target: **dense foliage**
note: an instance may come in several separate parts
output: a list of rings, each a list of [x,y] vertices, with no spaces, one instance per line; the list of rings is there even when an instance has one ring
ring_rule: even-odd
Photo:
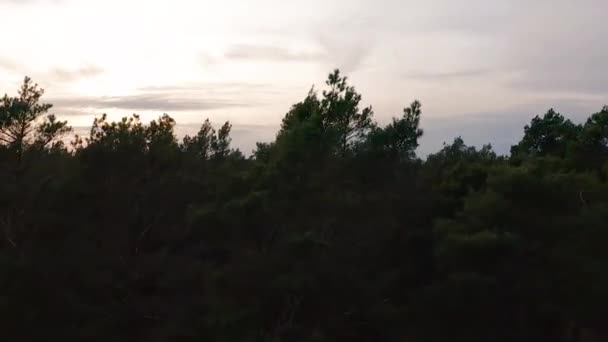
[[[274,142],[259,143],[251,158],[230,147],[230,123],[216,130],[206,120],[197,135],[178,141],[173,132],[175,121],[166,115],[145,125],[137,115],[110,123],[105,116],[95,119],[88,137],[76,137],[70,145],[62,143],[71,128],[48,113],[52,105],[42,103],[42,90],[27,78],[16,97],[5,96],[0,104],[0,272],[0,328],[6,341],[36,341],[50,338],[60,341],[496,341],[605,341],[608,311],[608,106],[579,126],[552,110],[533,119],[509,157],[497,156],[489,145],[479,149],[466,145],[460,137],[423,161],[415,156],[420,130],[421,103],[414,102],[384,128],[374,121],[372,107],[361,108],[361,96],[337,70],[328,77],[326,92],[311,92],[287,112]]]

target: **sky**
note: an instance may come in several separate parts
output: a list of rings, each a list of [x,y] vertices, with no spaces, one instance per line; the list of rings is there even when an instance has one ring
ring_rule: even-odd
[[[521,138],[524,126],[534,116],[552,108],[579,122],[608,103],[608,28],[606,24],[607,0],[429,0],[421,1],[399,0],[221,0],[0,0],[0,93],[15,94],[19,84],[27,74],[46,90],[45,101],[54,104],[53,113],[81,129],[91,125],[94,116],[106,113],[113,119],[137,112],[146,121],[167,113],[177,120],[177,134],[194,133],[207,116],[217,126],[227,119],[233,123],[233,144],[248,154],[258,141],[272,140],[285,113],[291,105],[303,99],[312,86],[322,90],[328,73],[338,67],[363,96],[363,102],[373,106],[377,122],[384,123],[401,114],[403,108],[416,98],[423,103],[421,154],[433,152],[459,135],[470,145],[490,143],[502,154]]]

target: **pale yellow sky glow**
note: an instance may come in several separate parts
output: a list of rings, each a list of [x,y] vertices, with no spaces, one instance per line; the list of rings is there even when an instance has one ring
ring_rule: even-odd
[[[600,0],[567,1],[479,0],[454,1],[446,0],[413,1],[405,0],[345,0],[327,1],[229,0],[225,1],[157,0],[0,0],[0,92],[11,94],[26,74],[47,90],[46,100],[55,104],[54,112],[75,126],[89,126],[94,115],[106,112],[113,118],[139,112],[147,120],[167,112],[183,126],[200,123],[208,116],[215,122],[230,120],[235,124],[235,142],[248,151],[255,140],[269,140],[289,106],[302,98],[314,83],[320,89],[329,70],[340,67],[363,94],[365,102],[374,105],[377,121],[386,121],[414,98],[423,102],[428,145],[433,148],[457,135],[472,135],[472,144],[495,139],[498,146],[516,138],[520,133],[513,128],[550,107],[576,115],[588,114],[608,102],[608,69],[604,66],[608,53],[605,41],[608,32],[603,17],[608,11],[608,3]]]

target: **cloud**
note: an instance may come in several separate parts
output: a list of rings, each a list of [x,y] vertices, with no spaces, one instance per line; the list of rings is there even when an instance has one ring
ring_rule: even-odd
[[[608,26],[600,24],[605,21],[605,14],[608,10],[608,2],[599,0],[569,1],[563,0],[532,2],[512,18],[512,25],[505,34],[496,36],[502,43],[501,58],[496,63],[509,70],[513,70],[514,77],[509,85],[513,88],[529,91],[547,91],[598,94],[608,93],[608,69],[604,66],[608,58],[608,46],[605,42],[608,35]]]
[[[19,5],[26,5],[39,3],[43,3],[60,4],[66,1],[64,0],[0,0],[0,4],[5,3]]]
[[[486,69],[471,69],[469,70],[465,70],[445,72],[423,72],[407,74],[403,77],[406,79],[427,80],[446,80],[466,78],[486,76],[492,72]]]
[[[316,36],[316,43],[319,47],[318,51],[301,51],[293,50],[279,46],[273,45],[241,44],[229,46],[221,57],[213,56],[206,54],[199,54],[200,63],[206,66],[211,66],[226,62],[237,61],[283,63],[301,62],[308,63],[319,63],[328,68],[333,68],[337,67],[344,72],[349,73],[358,69],[369,54],[372,45],[371,41],[353,41],[348,38],[342,37],[334,37],[324,34]]]
[[[43,80],[47,83],[64,82],[70,82],[85,78],[91,78],[99,75],[103,73],[104,69],[94,65],[90,65],[73,70],[56,67],[46,71],[35,71],[29,70],[19,63],[11,59],[0,57],[0,68],[10,72],[28,74],[37,80]]]
[[[0,56],[0,69],[4,69],[10,71],[17,71],[21,68],[20,64],[11,59],[4,57]]]
[[[167,94],[181,94],[185,93],[206,94],[229,94],[241,96],[243,93],[256,94],[276,94],[281,92],[282,88],[262,83],[230,82],[217,82],[215,83],[188,83],[177,85],[172,85],[150,86],[140,87],[137,91],[144,92]]]
[[[207,67],[211,67],[216,65],[220,63],[221,62],[220,58],[207,53],[202,52],[198,52],[198,61],[200,65]]]
[[[302,52],[292,51],[286,48],[270,45],[238,44],[240,45],[234,45],[228,48],[224,55],[225,58],[235,60],[259,60],[279,62],[304,61],[317,61],[325,56],[324,54],[309,52]]]
[[[83,78],[91,78],[99,75],[103,73],[105,69],[92,65],[87,66],[79,68],[80,69],[71,70],[60,68],[55,68],[48,72],[48,77],[56,81],[64,82],[68,82]]]
[[[142,7],[132,2],[106,4],[99,0],[91,0],[91,5],[67,0],[67,6],[45,16],[51,6],[18,7],[6,4],[5,31],[35,14],[44,30],[26,26],[18,36],[9,35],[5,51],[0,46],[0,74],[14,78],[27,74],[40,83],[66,81],[49,89],[66,95],[88,91],[97,97],[58,99],[76,108],[116,106],[121,109],[148,109],[173,111],[190,109],[231,107],[225,115],[251,121],[261,118],[269,120],[299,98],[283,87],[299,84],[303,93],[309,84],[323,81],[321,72],[338,67],[351,78],[375,108],[386,108],[386,115],[397,112],[404,92],[421,99],[431,115],[447,114],[454,117],[436,123],[438,129],[427,128],[437,142],[450,141],[460,130],[467,143],[470,135],[487,134],[474,141],[490,140],[508,130],[518,135],[529,117],[514,124],[466,119],[466,114],[498,110],[510,117],[509,113],[542,114],[548,107],[557,106],[566,114],[597,110],[608,101],[608,44],[603,43],[608,35],[608,25],[603,25],[608,8],[607,0],[492,0],[428,0],[424,2],[409,0],[337,0],[332,2],[312,0],[296,11],[288,11],[290,4],[273,0],[261,0],[252,5],[246,0],[236,0],[211,6],[193,1],[176,6],[169,1],[157,1],[146,9],[149,15],[137,17]],[[238,80],[267,83],[262,85],[222,84],[194,84],[162,85],[137,89],[130,96],[100,96],[99,89],[125,89],[124,78],[133,87],[150,84],[177,83],[198,77],[207,80]],[[97,72],[68,63],[82,59],[105,68],[102,86],[66,82],[79,77],[93,77]],[[86,24],[101,14],[113,21],[109,28]],[[258,106],[251,99],[262,99],[264,107],[232,110],[234,105]],[[41,3],[45,0],[0,0],[4,3]],[[36,75],[25,70],[48,65]],[[128,31],[133,25],[132,18],[139,18],[136,32]],[[116,58],[116,51],[130,50],[129,55]],[[204,72],[198,75],[197,63],[205,65]],[[161,28],[157,25],[160,19],[170,20]],[[41,61],[39,52],[41,48],[47,52]],[[41,44],[20,44],[24,41],[36,41]],[[164,42],[165,48],[158,50],[158,42]],[[278,7],[284,15],[274,15]]]
[[[556,37],[538,37],[530,39],[528,43],[516,50],[511,51],[509,65],[513,68],[515,77],[509,82],[511,87],[523,89],[530,91],[550,91],[575,92],[591,94],[608,94],[608,69],[605,65],[608,58],[608,45],[601,43],[608,34],[608,29],[603,28],[595,32],[580,33],[567,38],[569,34],[556,32]]]
[[[371,54],[374,43],[374,40],[366,34],[358,34],[352,35],[319,33],[317,36],[318,43],[326,50],[327,62],[331,63],[332,67],[337,66],[343,73],[351,73],[359,69],[368,56]]]
[[[275,88],[262,84],[236,83],[192,83],[180,85],[167,85],[142,87],[136,90],[135,94],[116,96],[92,96],[56,97],[48,100],[57,107],[64,109],[108,109],[113,108],[127,110],[148,110],[164,112],[205,110],[238,107],[250,107],[264,104],[253,98],[260,94],[273,95],[280,94],[280,89]],[[242,96],[245,92],[249,97]]]
[[[201,110],[216,109],[230,107],[242,107],[251,106],[251,103],[243,103],[228,99],[204,99],[196,97],[186,96],[182,96],[171,94],[147,93],[134,95],[118,96],[86,97],[60,98],[56,98],[49,100],[57,106],[55,107],[76,108],[84,108],[105,109],[110,108],[132,110],[176,111]]]

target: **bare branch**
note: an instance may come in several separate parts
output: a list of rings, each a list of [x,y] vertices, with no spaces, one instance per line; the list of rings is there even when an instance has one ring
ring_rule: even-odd
[[[0,141],[2,141],[8,144],[12,143],[12,141],[4,137],[0,136]]]

